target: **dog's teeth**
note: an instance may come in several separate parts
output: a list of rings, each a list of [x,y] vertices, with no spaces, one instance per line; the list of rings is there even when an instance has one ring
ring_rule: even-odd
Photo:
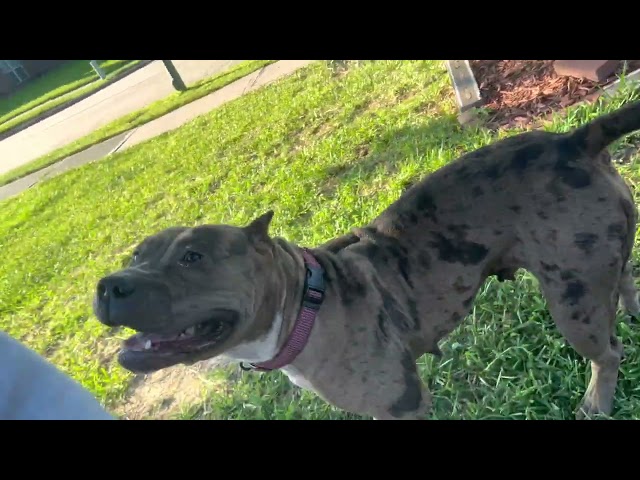
[[[145,350],[147,350],[151,349],[152,344],[150,340],[147,340],[145,344]]]

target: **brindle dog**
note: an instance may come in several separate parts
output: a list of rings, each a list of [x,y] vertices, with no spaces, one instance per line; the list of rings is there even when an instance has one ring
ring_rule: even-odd
[[[629,314],[636,316],[640,311],[629,261],[635,236],[637,215],[632,194],[612,164],[605,147],[622,136],[640,128],[640,103],[633,103],[568,133],[530,132],[511,137],[466,154],[409,189],[371,223],[311,251],[325,270],[326,296],[305,349],[283,371],[297,384],[310,389],[338,408],[379,419],[423,419],[430,407],[430,395],[417,374],[415,360],[426,352],[439,354],[438,342],[468,315],[477,291],[490,274],[509,280],[522,267],[536,276],[558,329],[581,356],[591,361],[592,374],[578,417],[611,412],[623,348],[614,330],[619,296]],[[305,273],[300,247],[279,238],[271,238],[267,231],[273,214],[269,212],[243,228],[226,225],[170,228],[142,241],[129,267],[99,280],[95,302],[96,315],[105,325],[130,327],[141,332],[125,342],[118,361],[132,371],[149,372],[179,363],[190,363],[220,355],[251,362],[263,362],[275,357],[291,331],[300,309]]]

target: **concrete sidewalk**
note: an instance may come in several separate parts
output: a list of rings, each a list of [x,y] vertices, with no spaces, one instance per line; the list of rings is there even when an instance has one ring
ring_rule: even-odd
[[[314,60],[283,60],[269,65],[214,92],[135,129],[128,131],[67,158],[57,163],[0,188],[0,201],[13,196],[29,188],[45,178],[49,178],[83,164],[103,158],[108,155],[117,151],[126,149],[161,134],[179,127],[185,123],[249,92],[257,89],[310,64]]]

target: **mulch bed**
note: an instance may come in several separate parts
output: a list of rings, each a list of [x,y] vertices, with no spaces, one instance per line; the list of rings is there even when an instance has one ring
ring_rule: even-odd
[[[524,126],[545,116],[581,101],[590,101],[596,99],[603,87],[615,81],[624,68],[624,61],[620,62],[618,69],[608,78],[600,83],[585,79],[556,75],[553,66],[554,60],[470,60],[470,65],[479,87],[485,106],[490,112],[486,125],[490,128],[517,126]],[[629,60],[627,70],[627,74],[640,68],[640,60]]]

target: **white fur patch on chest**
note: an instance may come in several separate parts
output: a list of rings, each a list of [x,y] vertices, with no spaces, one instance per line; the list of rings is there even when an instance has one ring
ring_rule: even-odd
[[[251,363],[256,363],[265,362],[275,357],[277,353],[277,344],[281,329],[283,320],[283,315],[279,312],[275,317],[272,326],[265,336],[250,342],[238,345],[225,353],[224,356],[230,359],[237,361]]]
[[[314,391],[313,387],[310,382],[307,381],[295,367],[290,365],[282,368],[281,369],[293,384],[299,387],[313,392]]]
[[[265,362],[274,358],[278,352],[277,344],[283,321],[283,317],[280,312],[275,317],[271,328],[265,336],[253,341],[238,345],[225,353],[223,357],[236,361],[250,363],[256,363]],[[289,365],[280,369],[289,379],[293,384],[301,388],[313,391],[313,387],[301,374],[295,367]]]

